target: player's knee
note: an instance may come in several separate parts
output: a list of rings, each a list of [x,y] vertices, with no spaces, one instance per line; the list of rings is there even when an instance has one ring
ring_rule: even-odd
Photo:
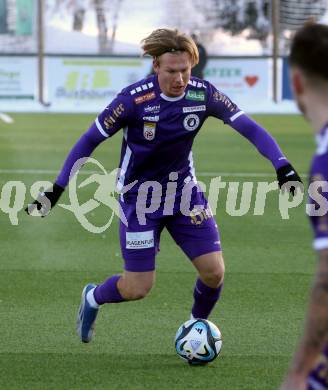
[[[224,264],[223,262],[217,266],[212,270],[211,271],[201,275],[202,279],[204,282],[206,284],[210,287],[215,288],[219,287],[223,282],[225,270]]]
[[[212,274],[206,275],[206,276],[202,278],[205,284],[209,286],[209,287],[216,288],[218,287],[222,284],[223,280],[223,276],[222,274],[214,273]]]

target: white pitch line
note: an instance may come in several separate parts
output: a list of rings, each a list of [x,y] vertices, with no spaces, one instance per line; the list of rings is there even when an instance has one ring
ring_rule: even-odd
[[[0,169],[0,174],[42,174],[55,174],[59,172],[58,170],[51,170],[33,169]]]
[[[13,118],[8,115],[4,113],[1,113],[0,111],[0,119],[4,122],[10,124],[12,124],[14,122]]]
[[[201,177],[216,177],[220,176],[229,177],[276,177],[276,174],[271,172],[272,173],[240,172],[196,172],[196,176]],[[59,173],[59,170],[54,170],[32,169],[0,169],[0,174],[24,174],[29,175],[40,174],[40,175],[44,174],[48,174],[55,175]],[[96,171],[88,170],[83,170],[78,174],[83,175],[88,175],[100,172]],[[307,177],[307,174],[304,173],[299,176],[303,177]]]
[[[251,172],[250,173],[244,172],[196,172],[196,176],[211,177],[223,176],[238,177],[277,177],[277,174],[273,172],[269,173],[263,172],[265,173],[261,173]],[[308,174],[304,173],[300,173],[299,176],[304,178],[308,177]]]
[[[0,169],[0,174],[24,174],[28,175],[41,174],[39,175],[46,174],[58,174],[59,170],[36,169]],[[95,173],[100,173],[96,171],[87,170],[83,170],[78,174],[87,175]]]
[[[258,173],[250,172],[252,173],[242,172],[196,172],[196,176],[211,177],[218,176],[222,176],[241,177],[257,177],[276,176],[276,174],[272,173]]]

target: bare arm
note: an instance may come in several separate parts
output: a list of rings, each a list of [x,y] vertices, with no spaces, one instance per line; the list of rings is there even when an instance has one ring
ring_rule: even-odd
[[[306,389],[306,379],[309,373],[314,366],[325,344],[328,340],[328,249],[319,251],[319,262],[317,271],[311,293],[304,334],[290,366],[288,377],[282,389]]]

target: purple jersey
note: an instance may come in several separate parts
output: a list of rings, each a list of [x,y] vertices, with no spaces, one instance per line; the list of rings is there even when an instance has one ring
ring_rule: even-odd
[[[310,193],[309,202],[310,208],[308,211],[314,232],[314,240],[313,247],[317,250],[328,249],[328,243],[328,172],[328,124],[319,133],[316,138],[317,144],[317,151],[313,158],[310,171],[310,176],[309,180],[310,186],[315,185],[314,189]],[[309,389],[314,390],[321,390],[328,389],[327,365],[328,361],[328,343],[321,355],[318,363],[309,376]]]
[[[166,96],[161,92],[156,75],[150,77],[128,87],[123,90],[116,98],[97,118],[95,124],[100,132],[106,137],[110,137],[122,128],[124,133],[120,162],[121,174],[117,181],[119,188],[138,179],[137,185],[133,187],[130,193],[137,193],[138,185],[146,181],[157,180],[162,186],[169,182],[169,176],[172,171],[177,173],[178,192],[186,181],[195,180],[195,176],[192,152],[192,145],[195,137],[205,120],[210,116],[214,116],[226,122],[231,122],[238,117],[244,114],[228,98],[208,82],[192,78],[182,96],[173,98]]]
[[[313,185],[317,184],[314,188],[313,194],[310,193],[310,197],[309,201],[311,209],[308,210],[310,215],[312,226],[314,230],[314,249],[319,250],[328,248],[328,179],[328,124],[320,132],[317,136],[317,145],[318,145],[316,153],[313,158],[311,166],[309,182]]]
[[[193,140],[207,118],[213,116],[228,124],[251,142],[261,154],[270,160],[276,169],[289,163],[273,138],[260,126],[245,114],[225,95],[208,82],[195,78],[191,78],[182,96],[173,98],[166,96],[161,92],[157,76],[153,75],[122,90],[97,118],[90,128],[73,147],[56,181],[64,189],[68,183],[73,164],[80,158],[88,157],[99,143],[123,129],[123,139],[120,163],[120,174],[118,178],[118,190],[131,183],[137,182],[124,197],[137,195],[140,185],[146,182],[154,181],[161,186],[162,194],[166,192],[166,185],[172,180],[177,182],[177,191],[175,195],[179,196],[185,183],[195,179],[195,175],[192,152]]]

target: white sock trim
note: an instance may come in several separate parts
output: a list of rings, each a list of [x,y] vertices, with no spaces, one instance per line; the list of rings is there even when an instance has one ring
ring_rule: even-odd
[[[86,298],[91,307],[95,309],[98,309],[100,305],[97,303],[94,297],[94,292],[95,288],[94,288],[90,290],[87,294]]]

